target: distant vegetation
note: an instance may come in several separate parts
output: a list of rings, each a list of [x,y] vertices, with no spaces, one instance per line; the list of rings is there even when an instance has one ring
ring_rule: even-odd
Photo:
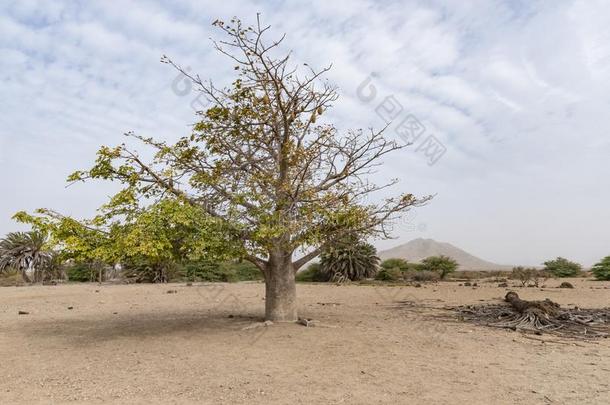
[[[558,257],[557,259],[553,260],[546,261],[544,264],[546,268],[544,270],[556,277],[574,277],[579,275],[582,270],[582,266],[579,264],[568,260],[562,257]]]
[[[326,276],[329,281],[356,281],[374,277],[378,270],[380,260],[374,246],[370,244],[353,237],[350,237],[345,240],[332,244],[322,251],[320,258],[320,272]]]
[[[447,275],[455,272],[458,267],[458,263],[453,259],[444,255],[436,256],[429,257],[421,261],[421,270],[426,271],[437,273],[441,279],[445,279]]]
[[[592,271],[596,279],[601,280],[610,280],[610,256],[607,256],[598,263],[593,266]]]
[[[325,282],[329,281],[327,276],[322,273],[320,263],[312,263],[306,267],[303,271],[299,272],[296,277],[296,281],[301,282]]]
[[[51,272],[54,261],[54,252],[50,250],[46,247],[47,239],[45,233],[37,231],[29,232],[15,232],[7,234],[4,238],[0,240],[0,272],[11,270],[18,271],[26,282],[44,282],[45,274]]]
[[[545,270],[539,270],[535,268],[527,268],[519,266],[514,268],[511,274],[510,278],[520,281],[523,287],[530,284],[537,287],[543,282],[547,279],[553,274]]]
[[[13,285],[51,281],[92,282],[120,278],[126,282],[147,283],[177,281],[206,282],[231,282],[263,280],[262,271],[252,263],[228,254],[223,258],[208,258],[197,254],[197,244],[186,237],[202,218],[189,212],[189,208],[175,202],[166,201],[159,205],[150,207],[130,225],[113,229],[113,234],[104,234],[66,217],[26,217],[27,221],[36,225],[34,231],[10,233],[0,241],[0,270],[3,274],[0,285]],[[380,282],[432,282],[445,279],[454,273],[459,265],[454,259],[442,255],[425,258],[421,263],[411,263],[401,258],[389,258],[380,263],[375,247],[353,236],[328,246],[322,253],[320,262],[311,264],[295,276],[298,282],[358,281],[372,278]],[[581,265],[560,257],[546,262],[544,269],[516,267],[510,272],[460,272],[457,278],[466,279],[500,276],[518,280],[522,286],[540,286],[549,277],[571,277],[583,274]],[[597,280],[610,280],[610,255],[593,266],[592,272]],[[144,236],[146,229],[150,234]]]

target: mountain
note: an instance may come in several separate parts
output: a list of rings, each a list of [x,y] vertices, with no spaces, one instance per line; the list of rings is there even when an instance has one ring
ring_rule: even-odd
[[[501,265],[486,261],[468,253],[448,243],[438,242],[432,239],[426,239],[418,238],[406,243],[384,251],[379,252],[379,256],[383,260],[390,258],[402,258],[412,262],[419,262],[426,257],[442,255],[449,256],[458,262],[459,266],[458,270],[510,270],[513,266]]]

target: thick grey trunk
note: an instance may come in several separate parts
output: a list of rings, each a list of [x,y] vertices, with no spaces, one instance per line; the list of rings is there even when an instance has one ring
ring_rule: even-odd
[[[265,319],[276,322],[289,322],[297,320],[296,290],[295,275],[294,268],[290,259],[286,260],[271,258],[267,266],[265,278],[266,288],[265,315]]]

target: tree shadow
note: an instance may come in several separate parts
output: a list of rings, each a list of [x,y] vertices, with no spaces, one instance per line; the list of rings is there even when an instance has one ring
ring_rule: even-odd
[[[254,334],[249,330],[242,330],[247,326],[263,319],[252,314],[236,315],[228,315],[224,313],[206,313],[191,310],[180,312],[143,312],[106,315],[94,319],[90,316],[83,318],[72,318],[41,320],[34,320],[30,322],[21,324],[16,331],[25,335],[29,338],[38,338],[46,342],[51,338],[62,341],[67,344],[77,346],[84,346],[119,340],[144,340],[167,336],[195,338],[199,336],[206,336],[241,333],[245,336]]]

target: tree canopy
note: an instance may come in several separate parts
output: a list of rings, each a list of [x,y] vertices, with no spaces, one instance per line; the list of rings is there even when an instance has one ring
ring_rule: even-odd
[[[443,279],[449,274],[455,271],[458,267],[458,263],[453,259],[447,256],[442,255],[438,256],[433,256],[426,258],[421,261],[421,270],[428,271],[432,271],[438,273],[441,279]]]
[[[577,275],[581,272],[582,268],[580,264],[570,261],[562,257],[558,257],[557,259],[544,262],[545,270],[551,274],[556,277],[572,277]]]
[[[225,37],[213,42],[214,48],[229,60],[236,76],[230,86],[219,88],[213,82],[191,74],[167,57],[161,59],[192,80],[197,90],[212,101],[212,107],[198,113],[198,120],[191,133],[172,143],[133,133],[125,134],[155,154],[151,159],[125,144],[101,147],[91,168],[73,173],[68,180],[72,182],[94,179],[118,181],[123,187],[106,205],[105,210],[128,217],[139,201],[158,201],[171,196],[182,208],[199,210],[221,228],[227,245],[261,269],[266,279],[266,318],[276,320],[296,320],[295,272],[303,265],[319,254],[324,247],[349,234],[356,234],[361,237],[388,236],[386,225],[394,216],[429,201],[429,197],[418,198],[405,191],[394,197],[374,198],[374,193],[394,185],[396,181],[378,185],[372,182],[371,176],[387,154],[399,150],[404,146],[383,137],[383,130],[352,130],[342,133],[324,117],[339,97],[336,88],[322,77],[331,67],[316,69],[306,64],[293,65],[290,51],[282,55],[280,49],[283,38],[267,40],[269,26],[262,26],[258,17],[255,26],[246,26],[236,18],[227,23],[217,20],[214,24]],[[129,244],[140,253],[158,250],[167,253],[168,242],[164,238]],[[101,255],[108,254],[106,245],[93,243],[91,247]],[[204,242],[207,251],[226,246]],[[141,232],[135,228],[132,239],[119,238],[133,242]],[[92,238],[103,238],[98,232]],[[87,226],[80,231],[88,233]]]
[[[610,280],[610,256],[607,256],[599,262],[592,267],[592,271],[597,280]]]

